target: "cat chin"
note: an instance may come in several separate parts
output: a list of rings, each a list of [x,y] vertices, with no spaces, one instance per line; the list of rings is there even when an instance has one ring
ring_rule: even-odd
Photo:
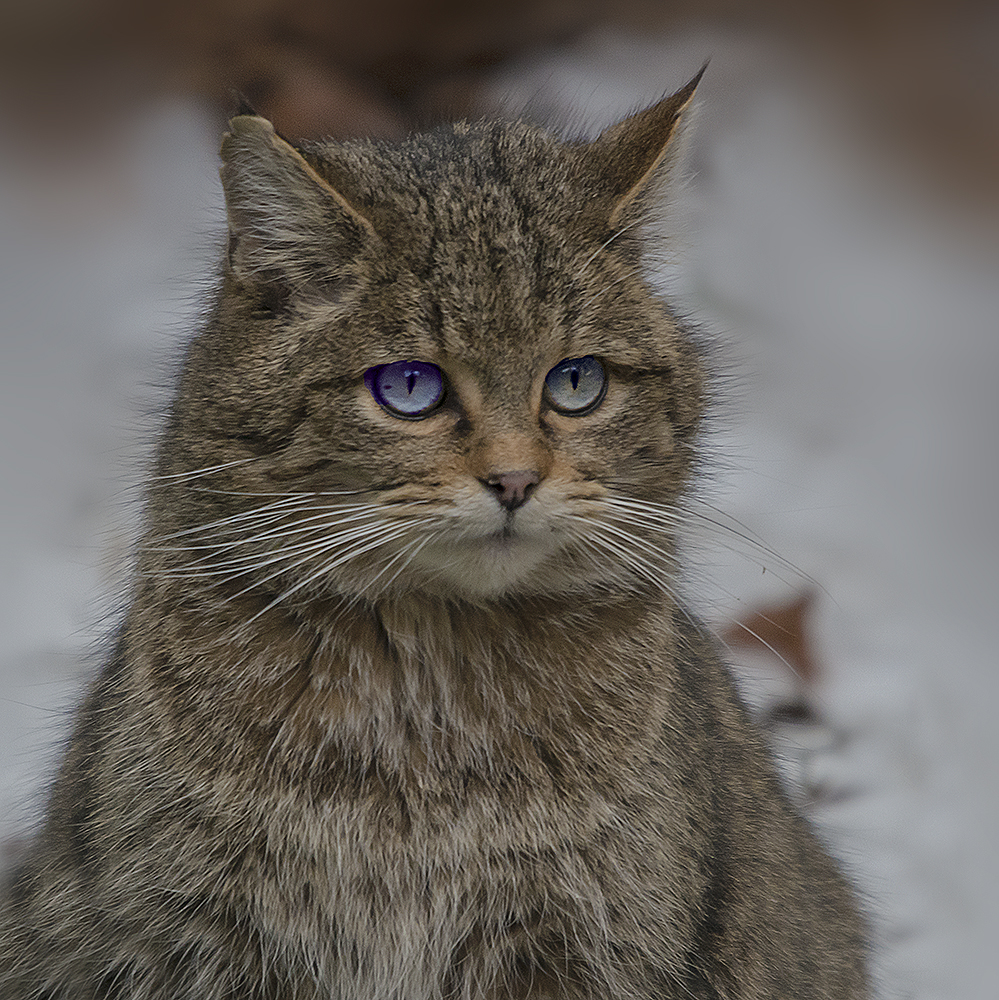
[[[392,589],[396,596],[419,592],[431,597],[448,599],[483,605],[505,598],[567,595],[588,592],[607,583],[607,572],[589,560],[579,558],[572,545],[561,544],[550,534],[546,536],[528,534],[508,536],[497,534],[425,547],[397,579]]]
[[[429,588],[474,600],[496,598],[509,593],[542,588],[546,566],[557,548],[534,537],[496,533],[482,538],[449,544],[443,543],[423,549],[414,561],[414,569],[427,576]]]

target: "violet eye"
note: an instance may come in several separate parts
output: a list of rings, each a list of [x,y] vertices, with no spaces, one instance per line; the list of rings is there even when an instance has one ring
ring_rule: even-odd
[[[556,411],[568,415],[582,415],[596,408],[603,398],[607,382],[606,374],[603,365],[593,357],[588,357],[564,360],[550,370],[545,380],[545,391],[548,402]]]
[[[431,363],[419,361],[399,361],[367,369],[364,380],[375,401],[394,416],[410,419],[422,417],[436,408],[444,397],[444,379],[441,370]]]

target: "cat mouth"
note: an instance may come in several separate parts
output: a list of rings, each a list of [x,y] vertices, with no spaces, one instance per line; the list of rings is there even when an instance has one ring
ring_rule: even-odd
[[[537,526],[529,521],[525,522],[523,518],[518,516],[517,511],[508,511],[501,525],[490,532],[486,533],[483,540],[488,544],[507,546],[539,541],[538,536]]]
[[[527,540],[525,535],[517,530],[508,522],[499,529],[471,542],[471,544],[487,548],[497,548],[506,550],[523,543]]]
[[[542,541],[536,534],[525,530],[523,526],[518,526],[512,515],[507,517],[502,525],[490,531],[456,540],[459,547],[467,551],[471,550],[484,553],[509,553],[520,550],[527,546],[537,547]]]
[[[514,528],[513,521],[513,514],[509,513],[502,528],[490,537],[497,539],[504,543],[508,542],[518,537],[517,533]]]

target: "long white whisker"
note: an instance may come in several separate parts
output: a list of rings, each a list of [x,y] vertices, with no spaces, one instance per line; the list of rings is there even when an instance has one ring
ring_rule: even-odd
[[[151,542],[164,542],[196,534],[245,532],[277,522],[299,511],[314,513],[325,511],[335,511],[346,513],[357,511],[403,508],[424,504],[429,501],[418,500],[385,503],[317,504],[315,499],[333,495],[325,493],[307,493],[288,496],[281,500],[211,522],[153,538]],[[221,546],[229,543],[217,543]]]
[[[641,219],[637,219],[627,225],[617,230],[599,247],[590,255],[576,274],[575,279],[578,280],[586,270],[592,262],[597,257],[611,244],[626,232],[641,222]]]
[[[617,509],[611,509],[605,513],[606,519],[616,523],[633,525],[644,529],[653,531],[670,538],[674,538],[679,525],[672,523],[665,524],[659,519],[636,513],[627,512]]]
[[[757,537],[751,529],[706,503],[715,514],[707,514],[690,506],[674,507],[631,498],[607,497],[603,502],[617,510],[627,511],[632,517],[640,519],[643,526],[666,532],[666,526],[658,522],[667,521],[669,525],[706,528],[732,552],[753,553],[761,565],[766,565],[763,558],[799,579],[804,580],[825,592],[819,583],[793,563],[786,559]],[[725,539],[736,539],[744,545],[742,549],[733,544],[725,544]],[[732,523],[739,525],[742,530],[733,527]]]
[[[646,539],[611,524],[606,521],[601,521],[600,526],[602,531],[609,532],[631,544],[641,545],[645,551],[650,549],[672,568],[676,567],[677,561],[674,555],[665,551]]]
[[[259,553],[252,553],[213,563],[209,557],[204,557],[174,570],[163,573],[163,577],[182,578],[208,576],[224,576],[232,578],[263,569],[302,554],[319,552],[351,540],[357,535],[356,531],[331,537],[328,535],[284,547],[278,552],[266,557]]]
[[[282,516],[290,506],[293,510],[295,504],[301,504],[302,508],[312,506],[300,495],[286,496],[281,500],[203,524],[166,535],[156,536],[153,541],[167,541],[193,534],[206,532],[214,529],[231,525],[273,512],[277,518]],[[310,493],[304,497],[312,497]]]
[[[741,622],[736,621],[732,624],[745,632],[762,645],[780,661],[797,678],[804,680],[798,669],[771,644],[764,639],[758,633]],[[726,643],[725,645],[731,654],[731,647]]]
[[[604,517],[590,516],[567,515],[575,520],[594,525],[602,531],[610,533],[617,537],[622,539],[630,546],[640,546],[646,552],[650,550],[656,554],[667,565],[675,569],[678,561],[672,553],[666,551],[648,539],[617,526],[613,522],[620,524],[633,523],[640,527],[652,527],[662,531],[661,527],[654,524],[650,525],[643,521],[635,521],[619,514],[615,510],[608,519],[606,513]],[[666,536],[672,539],[672,532]],[[634,556],[638,557],[638,553],[634,552]]]
[[[335,527],[383,514],[386,508],[379,504],[354,505],[318,507],[309,506],[303,509],[320,512],[308,517],[299,518],[282,528],[225,543],[218,543],[219,548],[229,548],[239,545],[284,537],[297,532],[315,530],[308,525],[314,525],[320,527]],[[421,506],[426,501],[414,501],[404,505],[398,505],[394,508]],[[332,516],[329,511],[336,511],[338,516]]]
[[[253,535],[244,535],[228,541],[176,547],[151,547],[151,551],[202,551],[209,550],[219,553],[244,545],[288,537],[297,534],[335,527],[381,514],[386,508],[378,504],[342,506],[320,506],[306,505],[298,509],[313,512],[311,517],[298,518],[277,528]],[[286,519],[289,512],[283,511],[277,515],[271,515],[264,520],[264,525]],[[422,501],[415,501],[404,506],[419,506]],[[346,516],[332,516],[328,511],[336,511]]]
[[[684,512],[701,524],[707,525],[718,532],[718,538],[735,538],[744,543],[747,552],[757,553],[757,559],[764,556],[782,569],[815,587],[822,592],[828,595],[827,589],[802,569],[782,556],[756,536],[754,532],[736,519],[732,518],[715,508],[706,505],[715,512],[715,516],[708,515],[692,509],[686,508]],[[730,520],[745,530],[737,530],[725,521]],[[728,546],[733,553],[739,551],[735,546]]]
[[[164,482],[177,482],[191,480],[214,474],[232,468],[260,460],[259,456],[243,459],[183,472],[149,477],[148,483],[153,484]]]
[[[283,592],[248,620],[246,624],[250,624],[262,615],[289,597],[344,563],[403,535],[420,522],[414,522],[413,524],[400,526],[397,530],[389,532],[366,544],[355,545],[346,552],[326,563],[313,573],[289,589]],[[272,579],[283,571],[271,575],[267,580]],[[295,568],[303,563],[296,563]]]
[[[674,524],[682,523],[682,515],[679,509],[673,506],[648,502],[629,497],[609,496],[602,499],[606,505],[657,521],[668,521]]]
[[[287,491],[250,491],[213,489],[206,487],[191,487],[192,491],[225,496],[248,497],[288,497]],[[311,496],[315,497],[328,496],[348,496],[371,492],[370,490],[343,490],[341,491],[325,491],[309,493],[297,493],[293,496]]]
[[[191,481],[221,472],[231,468],[259,461],[260,456],[243,459],[183,472],[170,474],[148,476],[143,481],[124,488],[115,495],[118,498],[152,488],[157,488]]]
[[[663,565],[645,555],[638,552],[624,544],[607,537],[603,532],[607,525],[603,525],[598,533],[605,544],[613,546],[627,559],[630,565],[637,570],[642,571],[647,578],[672,595],[674,591],[667,585],[666,580],[673,568],[663,556]],[[662,554],[656,551],[657,556]]]
[[[604,548],[615,555],[637,575],[649,582],[675,600],[677,596],[665,579],[666,573],[659,567],[621,545],[617,542],[604,536],[599,529],[590,536],[592,542]]]
[[[421,549],[430,542],[440,536],[442,532],[438,530],[430,533],[423,538],[415,540],[406,546],[390,560],[368,585],[370,587],[401,558],[403,560],[391,577],[382,584],[378,591],[379,594],[385,594],[397,578],[412,562]]]
[[[349,530],[283,547],[280,551],[262,559],[260,554],[252,553],[214,564],[208,562],[208,568],[200,568],[196,563],[177,571],[173,576],[214,576],[227,575],[232,578],[251,572],[255,572],[278,563],[287,562],[290,557],[308,553],[305,558],[285,568],[293,569],[311,560],[315,554],[334,549],[338,546],[376,533],[384,528],[384,524],[376,523],[357,526]],[[323,531],[323,525],[311,529],[315,532]],[[274,576],[287,571],[281,568]],[[260,582],[267,582],[272,576]]]
[[[597,529],[587,537],[595,538],[598,534],[603,542],[628,558],[632,565],[640,564],[656,572],[655,580],[659,579],[658,575],[664,568],[657,565],[648,558],[646,554],[651,552],[659,557],[667,568],[675,568],[676,562],[674,557],[646,539],[608,524],[606,520],[594,517],[579,518]],[[624,545],[609,536],[610,534],[624,541]],[[639,545],[642,551],[636,551]]]
[[[284,566],[260,580],[256,581],[233,597],[234,599],[268,582],[273,579],[310,562],[326,551],[335,551],[348,542],[355,544],[342,557],[328,564],[326,568],[334,568],[356,555],[403,535],[409,530],[424,523],[431,523],[432,519],[420,519],[416,521],[393,525],[387,525],[382,523],[358,527],[342,536],[337,536],[319,543],[313,543],[313,547],[308,556],[295,562],[288,566]],[[358,552],[356,543],[362,542],[373,536],[375,540]],[[267,561],[267,566],[279,562],[281,556]],[[297,586],[289,592],[294,593],[298,588]],[[243,574],[252,570],[242,570]]]

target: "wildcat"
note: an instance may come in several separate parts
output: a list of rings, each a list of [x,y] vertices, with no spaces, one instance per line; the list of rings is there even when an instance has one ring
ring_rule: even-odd
[[[675,596],[675,534],[707,390],[695,341],[648,286],[644,266],[649,211],[663,191],[698,79],[589,142],[566,142],[525,123],[462,123],[394,145],[361,141],[292,146],[252,112],[235,116],[221,148],[229,231],[220,295],[202,333],[192,342],[158,455],[133,596],[114,651],[81,710],[38,837],[8,877],[0,920],[0,998],[99,1000],[361,1000],[868,997],[863,927],[845,882],[781,793],[768,752],[747,719],[712,642]]]

